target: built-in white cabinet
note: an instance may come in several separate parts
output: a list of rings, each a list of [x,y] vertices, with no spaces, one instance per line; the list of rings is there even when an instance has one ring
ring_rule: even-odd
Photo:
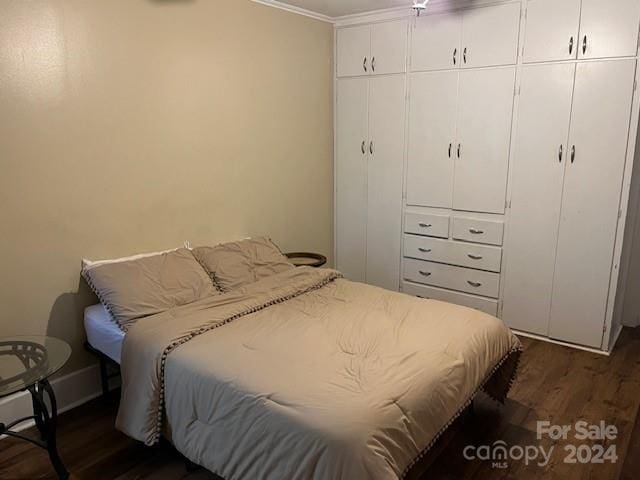
[[[636,0],[528,0],[526,4],[526,23],[524,53],[524,63],[574,59],[593,59],[636,55],[640,20],[640,3]]]
[[[638,147],[637,129],[640,112],[636,85],[640,20],[640,0],[497,0],[493,2],[430,2],[422,16],[384,22],[377,13],[370,24],[336,28],[336,49],[336,264],[347,278],[422,297],[451,302],[499,316],[516,331],[579,346],[608,351],[620,330],[618,305],[624,305],[626,270],[623,260],[632,244],[634,213],[639,207],[640,175],[632,175],[634,146]]]
[[[401,73],[406,71],[406,62],[408,21],[402,20],[371,25],[343,28],[337,30],[337,77],[360,76],[382,74]]]
[[[523,69],[513,179],[504,298],[503,319],[514,328],[582,345],[598,347],[602,344],[604,320],[606,311],[627,145],[636,63],[634,59],[570,64],[529,65]]]
[[[402,74],[367,78],[342,79],[337,82],[336,146],[336,264],[347,278],[376,285],[396,291],[399,284],[403,162],[405,114],[405,78]]]
[[[407,204],[412,205],[451,208],[458,210],[494,213],[504,213],[514,92],[515,70],[512,66],[499,68],[439,72],[411,73],[411,87],[407,184]]]
[[[517,59],[520,11],[521,7],[519,2],[501,5],[477,8],[441,14],[422,16],[414,23],[411,56],[411,67],[413,71],[420,71],[505,65],[515,64]]]

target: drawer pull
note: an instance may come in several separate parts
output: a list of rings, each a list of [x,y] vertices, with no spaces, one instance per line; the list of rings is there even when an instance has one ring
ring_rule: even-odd
[[[478,229],[472,228],[468,230],[472,234],[477,235],[484,234],[484,231]]]
[[[419,247],[418,250],[423,253],[428,253],[432,252],[432,249],[422,248],[424,247]]]
[[[423,228],[428,228],[432,227],[432,224],[427,224],[422,222],[418,224],[420,225],[419,226]]]
[[[484,256],[472,254],[468,254],[468,257],[474,260],[482,260]]]
[[[482,286],[482,283],[478,282],[476,282],[468,280],[467,283],[471,286],[478,288],[478,287]]]
[[[427,277],[431,276],[431,272],[423,271],[424,270],[419,270],[419,274],[425,277]]]

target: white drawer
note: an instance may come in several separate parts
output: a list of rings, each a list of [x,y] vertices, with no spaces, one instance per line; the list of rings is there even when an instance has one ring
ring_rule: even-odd
[[[457,216],[453,216],[452,221],[452,238],[459,240],[464,240],[472,242],[489,244],[494,245],[502,245],[503,239],[504,223],[500,220],[491,220],[468,217]]]
[[[493,316],[497,316],[498,305],[498,301],[496,300],[463,293],[446,290],[440,288],[417,284],[410,282],[402,282],[402,292],[423,298],[433,299],[467,307],[476,309],[489,314]]]
[[[404,235],[404,256],[414,258],[490,271],[495,272],[500,272],[502,255],[502,249],[499,247],[488,246],[423,237],[412,235]]]
[[[447,215],[428,214],[416,213],[405,213],[405,232],[410,233],[445,238],[449,238],[449,216]]]
[[[497,298],[499,293],[499,274],[420,260],[408,258],[403,259],[403,268],[404,280],[466,292],[493,298]]]

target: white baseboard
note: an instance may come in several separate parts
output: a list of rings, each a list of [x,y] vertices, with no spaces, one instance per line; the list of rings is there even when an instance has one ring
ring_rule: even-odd
[[[102,392],[99,369],[99,365],[93,365],[55,379],[50,382],[55,393],[59,414],[72,409],[100,396]],[[31,396],[26,390],[4,398],[0,400],[0,421],[6,424],[20,418],[26,417],[33,414]],[[14,427],[15,432],[34,426],[33,420]],[[119,378],[110,379],[110,389],[117,388],[120,382]]]

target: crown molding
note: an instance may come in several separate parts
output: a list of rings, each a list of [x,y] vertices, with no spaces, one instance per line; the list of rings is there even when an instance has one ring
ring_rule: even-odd
[[[283,10],[288,12],[293,13],[329,23],[334,23],[334,18],[302,8],[283,3],[277,0],[250,0],[256,3],[264,5]]]

